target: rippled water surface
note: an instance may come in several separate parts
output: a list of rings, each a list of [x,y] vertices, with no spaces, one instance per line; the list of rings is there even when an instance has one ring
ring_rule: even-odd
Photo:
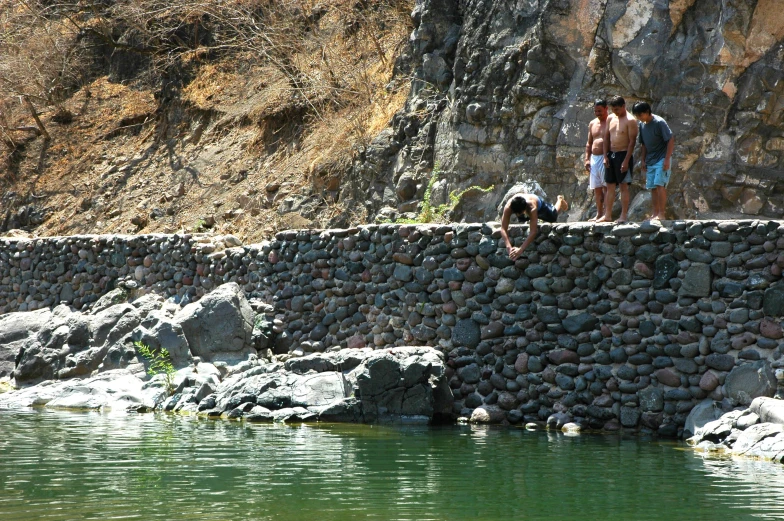
[[[586,434],[578,437],[510,429],[461,426],[438,428],[417,427],[256,425],[161,415],[118,415],[41,411],[0,411],[0,520],[154,519],[171,520],[434,520],[705,520],[784,519],[784,466],[757,461],[705,459],[676,443]]]

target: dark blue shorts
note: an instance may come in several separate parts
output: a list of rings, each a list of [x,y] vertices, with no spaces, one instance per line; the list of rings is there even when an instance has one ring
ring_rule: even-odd
[[[558,217],[558,213],[552,204],[546,201],[542,201],[541,207],[538,211],[538,218],[544,221],[548,222],[553,223],[557,222]]]
[[[623,162],[627,155],[627,151],[622,151],[618,152],[608,152],[609,163],[609,167],[605,169],[605,182],[612,184],[630,184],[632,181],[632,175],[634,159],[632,156],[630,159],[627,171],[622,173],[621,168]]]

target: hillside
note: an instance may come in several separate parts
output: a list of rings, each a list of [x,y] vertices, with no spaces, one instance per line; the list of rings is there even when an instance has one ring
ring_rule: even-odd
[[[20,228],[39,235],[208,231],[233,233],[245,240],[258,240],[286,227],[323,227],[338,217],[347,222],[367,219],[362,209],[346,208],[338,198],[339,190],[358,153],[404,103],[410,81],[403,71],[394,72],[396,59],[411,29],[410,1],[237,1],[119,2],[108,5],[2,1],[3,56],[0,71],[3,119],[0,123],[5,144],[0,150],[1,231]],[[48,139],[40,132],[22,95],[34,105]]]

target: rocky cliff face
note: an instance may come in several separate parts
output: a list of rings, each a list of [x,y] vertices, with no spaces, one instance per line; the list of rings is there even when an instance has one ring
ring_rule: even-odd
[[[721,213],[780,216],[784,207],[784,29],[784,11],[779,0],[453,0],[418,0],[413,15],[415,25],[408,52],[401,57],[400,66],[409,68],[416,79],[406,107],[361,155],[355,167],[356,178],[344,194],[367,202],[373,214],[413,211],[421,198],[435,162],[443,173],[433,192],[437,200],[446,201],[449,191],[473,185],[496,185],[493,193],[469,193],[451,217],[466,221],[496,219],[496,206],[506,190],[518,182],[538,183],[552,199],[560,192],[575,203],[567,219],[578,220],[591,203],[582,159],[594,98],[624,95],[629,108],[636,99],[650,102],[654,112],[667,119],[676,136],[673,178],[670,185],[669,210],[673,217],[704,217]],[[633,189],[638,219],[647,208],[642,175],[637,173]]]

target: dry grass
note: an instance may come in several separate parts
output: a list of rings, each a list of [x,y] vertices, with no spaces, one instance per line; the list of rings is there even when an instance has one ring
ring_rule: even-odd
[[[337,198],[345,173],[349,172],[357,149],[368,144],[404,104],[409,87],[398,79],[398,89],[387,92],[394,61],[410,31],[410,5],[403,5],[399,13],[382,12],[355,33],[346,32],[346,20],[357,0],[333,0],[320,3],[328,9],[315,31],[295,48],[290,60],[305,74],[307,89],[294,90],[284,72],[247,52],[202,64],[203,52],[195,51],[184,57],[197,73],[180,95],[186,111],[195,109],[177,129],[167,129],[149,116],[167,110],[158,106],[152,91],[111,83],[104,77],[79,90],[65,105],[77,116],[70,126],[51,123],[51,114],[44,114],[45,123],[53,129],[42,172],[35,169],[40,138],[29,143],[19,167],[20,180],[0,175],[0,191],[41,196],[34,203],[49,208],[47,221],[34,230],[38,234],[175,232],[193,230],[201,218],[216,217],[215,232],[232,233],[246,241],[259,241],[282,229],[325,226],[338,215],[349,213],[354,224],[366,220],[363,208],[345,208]],[[296,212],[278,213],[278,205],[287,197],[307,195],[319,208],[308,218]],[[157,213],[141,229],[131,224],[132,217]],[[24,112],[13,112],[20,122],[25,122]],[[309,8],[315,7],[315,2],[297,2]],[[377,41],[367,37],[370,30],[378,36]]]
[[[231,88],[241,83],[241,78],[226,62],[217,64],[208,64],[200,67],[197,76],[183,91],[183,99],[201,109],[207,110],[213,108],[216,104],[230,99],[238,94],[236,91],[230,93]]]

